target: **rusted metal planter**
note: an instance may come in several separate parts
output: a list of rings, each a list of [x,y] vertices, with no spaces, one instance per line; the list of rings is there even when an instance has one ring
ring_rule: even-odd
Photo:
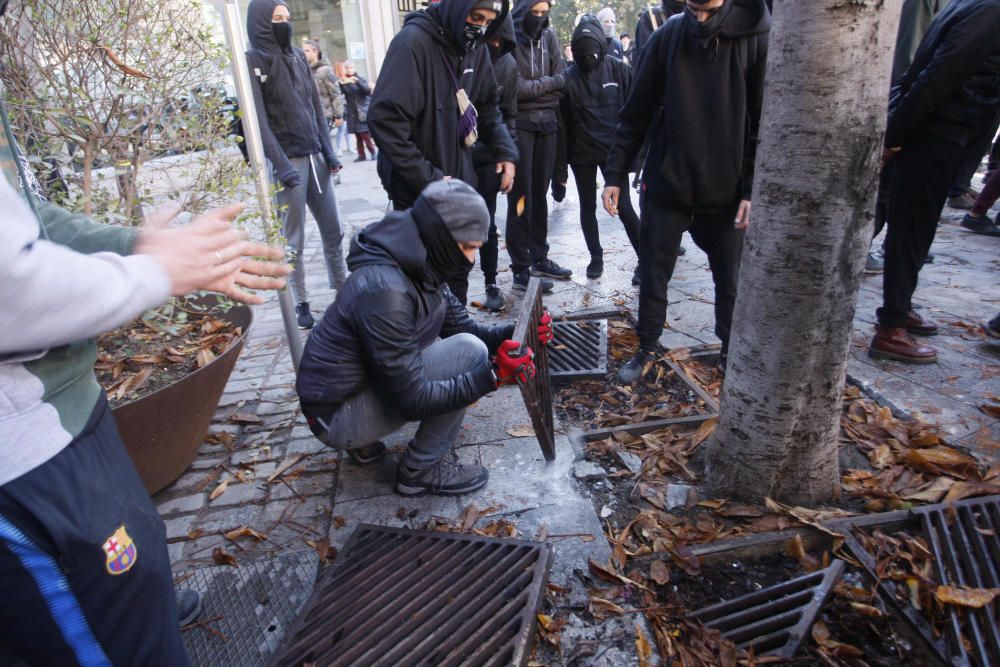
[[[248,306],[238,305],[216,317],[231,322],[242,329],[242,333],[234,339],[230,347],[206,365],[177,381],[152,393],[114,409],[113,413],[126,448],[148,491],[153,494],[170,484],[185,471],[197,455],[229,377],[239,356],[252,321],[252,311]]]

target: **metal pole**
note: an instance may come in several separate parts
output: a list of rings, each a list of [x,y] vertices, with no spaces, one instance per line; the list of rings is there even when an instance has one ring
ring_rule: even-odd
[[[231,56],[233,74],[237,91],[245,142],[256,189],[263,228],[267,233],[274,219],[271,195],[271,185],[267,175],[265,158],[245,53],[246,49],[243,41],[238,0],[225,0],[223,15],[225,33]],[[294,369],[298,371],[303,347],[296,320],[292,298],[288,286],[278,294],[280,308]],[[293,261],[301,261],[300,257]]]

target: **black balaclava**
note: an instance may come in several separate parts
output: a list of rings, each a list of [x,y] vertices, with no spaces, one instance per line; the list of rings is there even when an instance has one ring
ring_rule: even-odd
[[[465,275],[472,264],[458,246],[459,242],[485,241],[489,226],[489,216],[484,200],[472,187],[457,179],[436,181],[427,186],[415,202],[411,212],[426,250],[426,278],[433,284],[441,284]]]
[[[466,22],[464,26],[461,39],[463,48],[466,53],[471,53],[485,41],[487,28],[486,26],[480,26]]]
[[[733,5],[732,0],[727,0],[709,19],[701,24],[694,15],[694,7],[702,5],[709,0],[688,0],[685,19],[688,25],[689,30],[698,40],[703,49],[709,52],[709,59],[714,61],[718,53],[718,37],[721,32],[727,17]]]
[[[600,66],[604,59],[604,51],[598,43],[590,39],[584,39],[572,45],[572,50],[575,63],[585,72],[592,72],[597,70]]]
[[[671,15],[685,11],[686,4],[686,0],[662,0],[662,4],[664,11]]]
[[[291,43],[293,28],[291,21],[285,22],[272,22],[272,32],[278,45],[283,51],[289,49]]]
[[[526,35],[532,40],[538,40],[548,20],[548,16],[539,17],[529,12],[523,19],[523,29]]]

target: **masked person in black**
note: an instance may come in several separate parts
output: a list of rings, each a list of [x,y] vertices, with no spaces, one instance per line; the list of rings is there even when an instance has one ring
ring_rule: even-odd
[[[349,259],[352,275],[306,343],[296,385],[305,417],[316,436],[333,448],[346,449],[361,461],[374,461],[386,451],[378,440],[400,429],[408,421],[422,422],[398,466],[395,488],[402,495],[469,493],[487,484],[488,472],[478,464],[459,464],[454,449],[467,406],[504,384],[532,378],[535,370],[530,351],[517,357],[518,343],[510,340],[514,324],[488,326],[475,323],[447,287],[447,281],[470,267],[489,230],[489,214],[481,197],[469,185],[457,180],[431,182],[408,211],[389,213],[386,218],[365,228],[352,243]],[[551,318],[545,318],[539,329],[540,341],[551,341]]]
[[[548,222],[547,195],[556,160],[559,94],[564,85],[562,50],[555,34],[549,27],[549,12],[551,3],[532,0],[517,0],[513,13],[517,44],[516,56],[519,70],[518,117],[519,175],[510,196],[506,223],[507,247],[514,276],[513,289],[526,290],[530,274],[568,280],[573,272],[549,259],[547,238]],[[551,281],[543,280],[543,290],[552,290]]]
[[[341,165],[332,148],[326,119],[310,67],[302,50],[292,47],[292,24],[285,0],[251,0],[247,10],[247,30],[251,47],[246,54],[264,150],[276,178],[283,185],[276,197],[283,224],[283,233],[288,245],[294,252],[294,270],[290,282],[296,302],[297,323],[301,329],[310,329],[314,324],[306,286],[303,256],[305,237],[305,210],[307,205],[319,227],[330,287],[339,290],[348,276],[342,249],[343,233],[331,176],[340,171]]]
[[[607,53],[601,25],[593,15],[587,13],[581,20],[573,33],[572,44],[574,62],[565,73],[566,82],[561,103],[563,117],[566,121],[568,160],[575,176],[580,202],[581,225],[591,259],[586,271],[587,279],[597,279],[603,274],[603,249],[600,242],[596,213],[597,201],[597,170],[604,172],[620,110],[623,106],[631,84],[631,70],[623,61]],[[626,193],[621,197],[620,216],[628,237],[638,255],[640,222]]]
[[[606,42],[606,50],[607,54],[624,61],[625,55],[625,51],[624,47],[617,37],[617,21],[614,10],[609,7],[605,7],[598,12],[596,17],[602,27]]]
[[[423,11],[413,12],[406,17],[403,27],[390,43],[369,109],[368,124],[378,146],[378,174],[396,210],[409,208],[423,189],[432,182],[449,176],[473,184],[477,182],[471,147],[478,141],[496,151],[495,173],[501,175],[501,191],[509,192],[513,182],[517,150],[498,108],[496,81],[489,52],[483,45],[498,34],[508,11],[508,0],[443,0]]]
[[[634,49],[634,55],[631,59],[631,64],[633,68],[637,66],[642,49],[654,31],[663,25],[671,16],[683,12],[685,7],[685,0],[662,0],[661,6],[651,6],[644,9],[639,13],[635,32]]]
[[[637,330],[641,350],[618,374],[623,383],[637,380],[653,356],[666,319],[666,294],[683,231],[689,231],[695,243],[707,254],[715,285],[715,331],[722,343],[722,366],[726,359],[736,293],[743,231],[749,224],[757,132],[760,118],[770,19],[764,0],[688,0],[684,13],[673,17],[645,44],[626,104],[622,111],[605,172],[604,206],[611,215],[617,215],[623,188],[627,185],[627,169],[650,129],[649,151],[643,168],[639,308]],[[652,121],[659,102],[663,110]]]

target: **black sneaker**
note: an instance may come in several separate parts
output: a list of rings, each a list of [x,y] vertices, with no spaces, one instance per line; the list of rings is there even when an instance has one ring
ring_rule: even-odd
[[[630,384],[641,378],[646,367],[654,358],[654,352],[641,349],[631,360],[621,367],[618,374],[618,378],[621,383]]]
[[[568,280],[572,275],[572,271],[559,265],[550,259],[546,259],[532,265],[531,272],[533,275],[542,276],[563,280]]]
[[[960,223],[962,227],[974,233],[991,236],[1000,236],[1000,228],[996,225],[986,216],[974,216],[970,214],[966,214]]]
[[[564,201],[567,193],[566,184],[561,184],[554,181],[551,184],[551,191],[553,200],[557,203]]]
[[[641,283],[641,278],[640,267],[636,265],[631,281],[632,286],[639,286]]]
[[[586,277],[589,279],[596,279],[601,277],[603,273],[603,258],[592,258],[586,269]]]
[[[983,324],[984,329],[987,334],[988,335],[993,338],[1000,339],[1000,312],[993,318]]]
[[[516,291],[525,291],[532,275],[527,271],[522,272],[514,275],[512,288]],[[555,284],[550,280],[542,278],[541,281],[541,286],[542,292],[546,294],[551,292]]]
[[[367,160],[367,157],[363,155],[360,155],[356,158],[355,158],[354,162],[362,162]]]
[[[313,328],[315,324],[315,321],[310,311],[309,302],[299,302],[295,309],[298,327],[301,329],[306,330]]]
[[[397,470],[395,488],[397,493],[406,496],[414,496],[426,494],[441,495],[460,495],[473,492],[485,486],[489,478],[489,473],[483,466],[476,464],[460,464],[457,455],[453,450],[434,465],[424,470],[414,471],[401,461]]]
[[[176,605],[178,610],[178,620],[181,627],[185,626],[195,621],[202,612],[202,597],[198,592],[188,589],[183,589],[179,590],[175,590]]]
[[[506,301],[500,289],[494,284],[490,284],[486,286],[486,297],[485,308],[492,312],[502,312],[506,307]]]
[[[685,246],[682,245],[678,247],[677,256],[682,256],[686,255],[687,251]]]
[[[386,446],[380,441],[376,441],[370,444],[357,448],[346,449],[348,456],[356,465],[368,465],[376,462],[382,459],[386,453]]]

